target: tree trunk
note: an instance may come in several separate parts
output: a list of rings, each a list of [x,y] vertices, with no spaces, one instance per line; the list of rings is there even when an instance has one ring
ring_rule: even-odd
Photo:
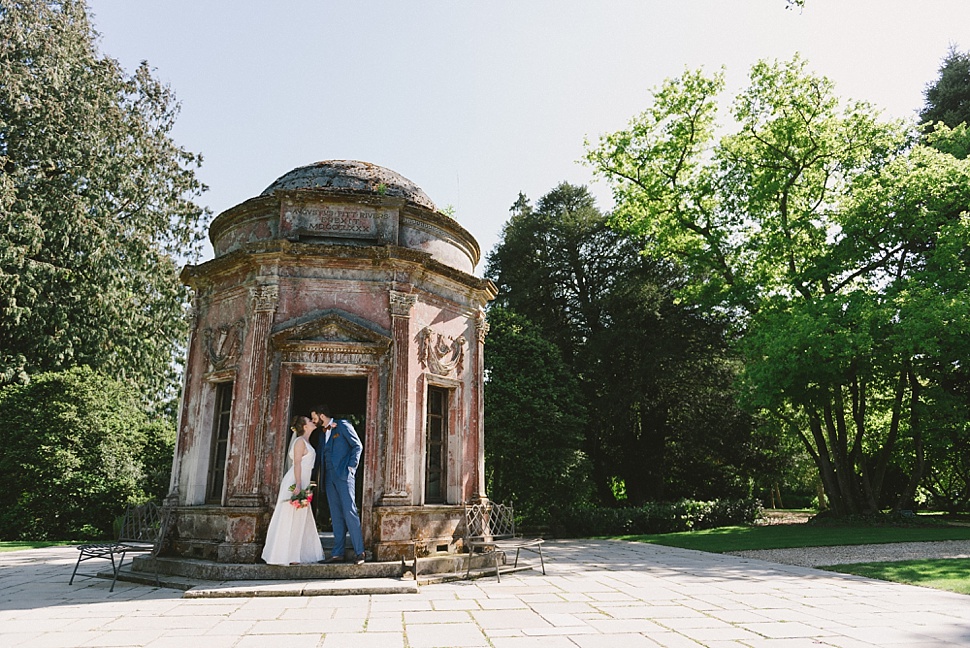
[[[900,371],[894,396],[889,433],[883,446],[877,455],[877,461],[872,473],[871,486],[872,494],[876,501],[879,501],[885,474],[898,436],[902,411],[902,403],[904,398],[908,372],[908,365]]]
[[[817,412],[809,406],[805,406],[815,445],[813,449],[806,436],[802,436],[813,457],[819,470],[819,475],[828,498],[831,509],[838,516],[843,516],[847,514],[847,510],[839,484],[836,467],[833,463],[829,449],[822,428],[821,420]]]
[[[915,464],[909,480],[894,507],[895,512],[910,507],[915,499],[916,490],[925,475],[926,467],[925,454],[922,431],[919,417],[921,404],[920,399],[922,387],[914,371],[910,368],[908,375],[910,390],[910,427],[913,437],[915,455]]]
[[[829,401],[824,406],[823,411],[825,415],[824,420],[828,437],[831,443],[831,452],[841,505],[845,515],[858,514],[862,508],[857,496],[858,490],[853,482],[855,478],[855,467],[849,456],[845,439],[844,414]],[[837,385],[836,390],[841,389]],[[838,508],[835,513],[839,514]],[[841,423],[836,422],[841,419]]]

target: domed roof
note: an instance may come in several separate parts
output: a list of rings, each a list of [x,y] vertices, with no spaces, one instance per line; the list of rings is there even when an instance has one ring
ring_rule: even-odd
[[[384,195],[401,198],[436,212],[436,207],[430,199],[416,184],[392,170],[366,162],[350,160],[328,160],[293,169],[276,180],[263,191],[261,196],[268,196],[280,190],[297,190],[330,189],[346,192],[354,192]]]

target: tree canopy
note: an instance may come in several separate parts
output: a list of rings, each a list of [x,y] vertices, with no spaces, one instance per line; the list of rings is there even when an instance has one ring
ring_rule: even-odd
[[[607,135],[588,147],[587,161],[612,184],[617,203],[614,226],[643,237],[647,253],[681,262],[695,279],[681,294],[684,298],[732,316],[741,342],[747,403],[758,411],[770,413],[798,436],[816,463],[835,513],[871,512],[886,504],[886,477],[896,465],[908,476],[891,503],[898,507],[910,500],[926,469],[925,443],[939,418],[927,415],[943,372],[967,365],[968,289],[970,278],[966,250],[970,240],[970,165],[945,151],[962,135],[945,127],[934,132],[935,149],[918,140],[914,124],[882,120],[868,103],[840,101],[830,80],[811,73],[798,56],[788,62],[758,62],[751,70],[750,85],[735,98],[731,110],[735,129],[718,139],[717,98],[723,87],[723,75],[689,71],[658,88],[653,104],[623,131]]]
[[[586,500],[589,493],[589,463],[582,449],[586,414],[576,378],[563,360],[559,349],[541,336],[536,326],[524,317],[496,305],[489,310],[489,330],[485,348],[486,383],[485,388],[485,450],[488,492],[493,499],[515,503],[517,513],[527,518],[533,524],[547,524],[553,509],[573,507]]]
[[[581,403],[588,414],[583,447],[592,464],[592,474],[599,501],[614,504],[619,497],[631,504],[684,497],[748,496],[747,478],[762,447],[752,454],[753,421],[734,406],[733,379],[738,367],[727,355],[723,324],[716,318],[675,300],[675,288],[684,282],[675,266],[640,255],[642,239],[612,231],[586,188],[562,183],[543,196],[534,208],[521,193],[503,230],[502,239],[489,255],[485,273],[500,289],[495,304],[533,322],[540,337],[556,346],[579,384]],[[490,344],[489,353],[502,352],[498,343]],[[545,378],[535,375],[535,389]]]
[[[140,395],[133,385],[99,374],[84,366],[66,371],[35,375],[28,385],[10,385],[0,390],[0,426],[2,445],[0,456],[0,539],[82,539],[111,537],[113,519],[123,511],[127,502],[162,497],[167,493],[174,439],[174,427],[150,421],[145,412]]]
[[[955,128],[963,123],[970,124],[970,54],[958,50],[952,46],[940,65],[938,79],[925,88],[925,104],[920,113],[920,121],[931,126],[940,122],[951,128]]]
[[[202,158],[178,146],[170,137],[178,107],[171,89],[154,79],[145,62],[129,77],[114,60],[99,55],[84,3],[78,0],[0,0],[0,214],[0,384],[22,383],[37,373],[84,365],[137,383],[149,398],[160,399],[175,387],[180,344],[186,334],[184,311],[188,293],[178,280],[179,260],[198,254],[206,212],[192,201],[205,189],[194,174]]]

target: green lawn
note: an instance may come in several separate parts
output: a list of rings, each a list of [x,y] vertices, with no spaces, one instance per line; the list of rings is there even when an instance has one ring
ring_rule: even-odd
[[[620,536],[619,539],[719,553],[748,550],[908,542],[970,539],[970,527],[946,526],[914,526],[910,527],[876,526],[858,524],[841,526],[827,525],[790,524],[747,527],[727,527],[703,531],[650,535]],[[970,595],[970,559],[928,559],[881,563],[863,563],[826,567],[828,570],[895,582],[918,585]]]
[[[726,527],[702,531],[649,535],[618,536],[621,539],[719,553],[748,550],[888,543],[893,542],[956,540],[970,539],[970,527],[942,526],[885,526],[855,525],[838,526],[824,525],[793,524],[744,527]]]
[[[0,552],[5,552],[54,546],[63,546],[80,544],[80,542],[74,541],[0,541]]]
[[[970,594],[970,559],[955,559],[938,559],[916,560],[882,563],[861,563],[838,565],[822,568],[831,571],[850,574],[894,582],[917,585],[964,594]]]

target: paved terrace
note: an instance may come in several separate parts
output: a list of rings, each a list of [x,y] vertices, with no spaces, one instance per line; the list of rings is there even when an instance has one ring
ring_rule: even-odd
[[[254,646],[388,648],[476,647],[625,648],[650,647],[774,648],[970,646],[970,597],[753,559],[617,541],[572,540],[548,542],[547,576],[532,570],[508,576],[423,586],[414,594],[331,596],[264,596],[249,598],[182,598],[182,591],[120,582],[110,594],[108,580],[89,579],[67,584],[77,551],[72,547],[0,553],[0,647],[105,646],[239,648]]]

